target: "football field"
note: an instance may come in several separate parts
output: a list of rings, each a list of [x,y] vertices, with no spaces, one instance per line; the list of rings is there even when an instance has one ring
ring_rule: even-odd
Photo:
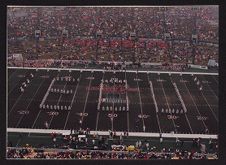
[[[218,134],[218,75],[211,74],[183,73],[144,72],[126,71],[79,70],[67,69],[44,69],[8,68],[8,128],[19,128],[42,129],[54,129],[67,130],[72,129],[89,128],[93,131],[107,131],[109,130],[135,132],[160,133],[168,133],[173,132],[183,134]],[[21,86],[24,91],[21,93]]]

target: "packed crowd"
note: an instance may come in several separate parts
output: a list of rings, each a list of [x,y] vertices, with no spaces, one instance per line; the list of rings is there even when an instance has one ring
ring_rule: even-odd
[[[39,8],[35,7],[17,8],[9,8],[8,20],[8,54],[18,53],[22,53],[25,59],[31,60],[34,59],[55,59],[91,61],[152,62],[163,62],[182,63],[184,64],[191,63],[203,65],[207,65],[209,59],[213,59],[218,60],[218,44],[210,46],[207,43],[218,43],[218,9],[214,6],[208,7],[197,7],[195,8],[187,6],[188,7],[99,7],[45,7]],[[200,43],[193,44],[191,39],[193,34],[197,34],[197,39]],[[35,30],[41,30],[39,36],[35,38]],[[165,33],[169,34],[168,39],[166,39]]]
[[[122,160],[131,159],[140,159],[144,160],[151,159],[217,159],[217,155],[215,154],[200,154],[196,152],[192,153],[194,152],[180,151],[178,150],[174,152],[169,152],[164,149],[162,152],[152,152],[154,151],[146,152],[137,151],[135,152],[126,152],[98,151],[91,150],[79,151],[72,151],[68,150],[60,151],[55,151],[35,150],[32,148],[24,148],[20,149],[8,149],[7,154],[8,158],[21,159],[108,159],[112,160],[117,159],[124,159]]]
[[[73,130],[72,129],[69,135],[58,134],[53,132],[50,135],[52,142],[52,144],[48,146],[36,146],[32,147],[31,145],[27,144],[24,146],[18,147],[14,147],[9,145],[7,149],[7,158],[19,158],[28,159],[32,158],[55,159],[217,159],[217,141],[212,139],[204,140],[200,138],[196,138],[189,142],[189,146],[185,147],[185,143],[184,139],[176,138],[176,142],[172,141],[172,144],[167,148],[164,144],[163,146],[164,141],[160,134],[159,143],[161,144],[154,143],[150,144],[150,140],[146,139],[139,139],[139,138],[132,140],[129,136],[128,132],[121,133],[119,136],[116,132],[109,130],[109,135],[107,136],[98,135],[98,133],[90,134],[90,130],[88,127],[87,129]],[[156,148],[155,144],[158,146]]]

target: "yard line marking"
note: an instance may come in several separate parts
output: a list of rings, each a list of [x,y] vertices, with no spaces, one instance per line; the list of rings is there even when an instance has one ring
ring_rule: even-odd
[[[45,102],[49,94],[49,92],[55,81],[55,78],[53,78],[44,96],[42,100],[40,105],[42,106]]]
[[[112,82],[114,82],[113,87],[113,97],[114,99],[115,89],[115,81]],[[114,129],[114,118],[113,116],[111,122],[112,120],[112,132]],[[112,114],[114,114],[114,100],[113,103],[113,109]],[[115,74],[114,77],[115,79]]]
[[[20,80],[22,80],[24,77],[20,79],[19,78],[19,80],[8,93],[7,95],[9,96],[11,93],[20,82]],[[25,74],[27,74],[28,71],[27,70]],[[9,78],[8,81],[9,83]],[[15,72],[16,72],[16,71],[15,70]],[[35,74],[36,74],[36,73],[35,72]],[[25,81],[25,80],[24,79],[24,81]],[[32,80],[31,79],[31,81],[32,81]],[[31,82],[30,81],[30,83],[31,83]]]
[[[25,110],[26,111],[28,107],[29,107],[32,102],[34,98],[37,94],[44,81],[43,79],[35,93],[32,97],[32,98],[27,106]],[[17,121],[16,129],[18,127],[21,121],[25,115],[24,114],[22,115],[21,116],[18,122]]]
[[[128,86],[126,74],[126,69],[125,72],[125,77],[124,77],[126,81],[126,95],[127,107],[127,111],[128,109],[127,114],[127,131],[128,133],[130,129],[129,120],[129,102],[130,104],[128,97],[128,91],[127,93]]]
[[[169,110],[170,108],[170,107],[167,99],[163,85],[162,81],[160,81],[160,82],[164,96],[168,107]],[[171,119],[173,123],[174,127],[174,132],[176,130],[176,126],[174,121],[175,120]],[[159,78],[160,80],[160,76],[158,76]],[[171,111],[170,114],[172,115]]]
[[[141,115],[143,116],[143,113],[142,104],[140,92],[139,85],[138,81],[136,81],[138,89],[139,99],[140,105]],[[145,126],[146,128],[144,121],[144,120],[142,116],[143,128],[143,132],[145,132]],[[136,79],[138,79],[137,74],[136,72]]]
[[[8,113],[8,115],[9,117],[11,113],[14,108],[14,107],[20,99],[22,96],[23,95],[26,93],[24,92],[20,94],[16,101],[13,105],[13,106]],[[9,94],[8,95],[9,97]]]
[[[70,109],[67,115],[67,117],[65,122],[64,129],[65,129],[68,122],[69,117],[72,109],[72,105],[74,101],[75,96],[77,92],[77,90],[80,82],[81,81],[77,82],[76,88],[74,94],[70,105],[71,109],[71,111]],[[81,74],[80,73],[79,80],[81,78]]]
[[[55,116],[53,114],[52,116],[49,124],[49,128],[50,128],[52,121]],[[58,106],[60,101],[62,97],[62,93],[61,93],[59,98],[57,102],[57,106]],[[67,80],[64,86],[63,85],[63,90],[64,90],[68,82]],[[72,73],[69,73],[69,77],[70,75]]]
[[[49,127],[50,128],[52,121],[54,117],[54,116],[53,114],[50,120],[48,128]]]
[[[32,129],[33,129],[35,125],[37,120],[39,117],[42,110],[40,108],[38,115],[37,115],[35,120],[33,124],[32,125]],[[29,135],[30,135],[30,134],[29,133]]]
[[[20,82],[19,80],[11,89],[7,94],[9,96],[11,93],[16,87]]]
[[[16,101],[13,105],[13,106],[10,110],[8,114],[9,117],[11,113],[14,108],[14,107],[20,99],[24,93],[22,93],[16,100]]]
[[[149,75],[147,75],[148,79],[149,83],[150,81],[150,86],[149,86],[151,94],[152,94],[153,101],[157,104],[155,106],[156,110],[157,111],[155,111],[158,125],[160,133],[162,133],[162,132],[159,119],[157,112],[158,112],[158,106],[155,98],[154,89],[152,92],[151,85],[152,87],[152,83],[150,79],[149,80]]]
[[[17,129],[21,121],[24,116],[25,115],[21,115],[21,116],[16,125],[16,127]]]
[[[14,71],[9,77],[8,71],[9,72],[8,70],[10,69],[7,69],[8,81],[14,76],[14,73],[15,75],[18,70]]]
[[[35,120],[33,124],[32,125],[32,129],[33,129],[39,117],[41,112],[43,111],[40,109],[38,115],[37,115]],[[28,135],[29,137],[30,135],[30,131]]]
[[[183,101],[183,103],[181,102],[181,104],[185,105],[181,107],[185,110],[184,111],[186,110],[186,111],[184,114],[189,127],[192,134],[193,134],[193,132],[189,119],[188,121],[187,113],[186,115],[187,109],[185,103],[184,102],[178,88],[177,87],[176,83],[175,81],[175,85],[178,90],[178,92],[181,98],[181,100],[180,99],[178,100]],[[170,76],[171,82],[172,83],[173,83],[172,79]],[[176,89],[175,88],[175,90],[176,90]],[[177,95],[177,97],[178,97],[178,96]]]
[[[49,92],[55,81],[55,78],[53,78],[50,84],[50,85],[47,90],[45,95],[44,96],[42,100],[41,105],[43,105],[47,98],[49,94]],[[49,126],[49,128],[52,121],[54,116],[52,115]],[[59,74],[59,72],[57,75],[58,78]]]
[[[156,111],[156,113],[159,112],[157,104],[155,97],[153,86],[152,81],[151,80],[150,82],[148,77],[150,91],[152,98],[154,102],[153,104],[154,104]]]
[[[72,106],[74,102],[75,96],[76,96],[78,87],[80,83],[80,82],[81,81],[77,82],[76,90],[75,91],[71,102],[70,106],[72,109]],[[81,78],[81,73],[79,76],[79,81]]]
[[[87,95],[86,93],[86,98],[83,110],[83,114],[86,112],[85,111],[86,107],[88,98],[90,91],[90,89],[91,83],[93,79],[90,79],[89,81],[89,85]],[[83,116],[82,114],[82,119],[81,120],[83,125],[83,121],[84,115]]]
[[[99,115],[100,115],[100,111],[98,111],[98,113],[97,113],[97,118],[96,118],[96,127],[95,130],[97,131],[97,128],[98,128],[98,123],[99,123]],[[101,80],[104,80],[105,72],[103,73],[102,78]],[[99,96],[101,94],[101,91],[99,92]],[[103,83],[102,81],[101,83]],[[101,89],[100,89],[101,90]]]
[[[218,122],[219,122],[218,118],[216,116],[215,112],[213,112],[213,111],[207,100],[202,91],[201,92],[201,93],[204,99],[209,107],[209,108],[212,113],[212,114],[216,120]]]
[[[184,85],[186,88],[189,94],[191,99],[192,99],[193,105],[195,105],[196,109],[196,110],[200,116],[201,116],[201,115],[200,111],[199,111],[197,106],[194,100],[193,99],[193,98],[185,82]],[[209,130],[203,120],[201,120],[205,128]],[[181,77],[183,81],[183,77],[181,75]]]
[[[99,119],[100,112],[98,110],[96,121],[96,126],[95,130],[97,131]]]
[[[212,75],[210,76],[214,79],[218,86],[219,83],[216,79],[214,75]]]
[[[158,124],[160,132],[161,134],[162,132],[160,124],[159,117],[157,113],[156,115]]]
[[[207,85],[210,90],[207,91],[211,91],[213,93],[217,100],[218,100],[218,97],[212,88],[209,84],[208,82]],[[203,79],[208,80],[204,77],[203,75]],[[205,91],[206,91],[206,90],[205,89]]]
[[[62,93],[61,93],[59,98],[57,102],[57,106],[58,106],[61,99],[63,95]],[[67,81],[63,87],[63,91],[64,90],[67,84]]]

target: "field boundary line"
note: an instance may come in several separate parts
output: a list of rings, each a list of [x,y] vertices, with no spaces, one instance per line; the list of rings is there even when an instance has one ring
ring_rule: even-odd
[[[39,67],[41,68],[27,67],[8,67],[8,69],[29,69],[36,70],[34,69],[43,70],[66,70],[70,71],[68,70],[79,71],[99,71],[104,72],[102,71],[107,72],[124,72],[124,70],[117,70],[119,71],[112,70],[96,69],[85,69],[69,68],[45,68]],[[211,73],[195,72],[184,72],[168,71],[145,71],[139,70],[141,71],[133,70],[128,70],[125,72],[138,73],[160,73],[181,74],[189,74],[206,75],[219,75],[219,73]]]
[[[37,129],[19,128],[7,128],[7,132],[22,133],[31,133],[48,134],[53,132],[58,133],[60,133],[64,135],[70,135],[71,131],[72,130],[66,130],[48,129]],[[207,139],[211,138],[214,139],[218,139],[218,135],[212,134],[184,134],[166,133],[162,133],[162,137],[169,138],[189,138],[200,138]],[[129,136],[132,137],[160,137],[160,133],[156,133],[140,132],[129,132]],[[91,136],[92,135],[98,133],[98,135],[110,136],[108,131],[90,131]],[[122,133],[123,135],[123,132],[118,131],[120,132],[116,132],[116,136],[117,134],[118,136]]]

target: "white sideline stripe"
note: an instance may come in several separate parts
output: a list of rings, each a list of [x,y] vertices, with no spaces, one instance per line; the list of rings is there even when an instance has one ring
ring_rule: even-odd
[[[79,8],[84,8],[93,7],[97,8],[102,7],[108,7],[112,8],[113,7],[118,7],[119,9],[119,7],[123,8],[130,7],[134,8],[136,7],[143,8],[143,7],[147,8],[147,7],[151,8],[168,7],[166,8],[175,7],[173,6],[152,6],[138,5],[134,6],[128,5],[119,6],[115,5],[115,6],[114,5],[110,6],[106,5],[102,6],[101,5],[95,6],[90,5],[86,6],[77,5],[75,6],[74,7],[73,5],[69,7]],[[20,6],[16,5],[9,5],[6,7],[10,8],[8,7],[17,7],[22,8],[22,7],[24,8],[35,7],[30,5],[23,6],[21,4]],[[59,6],[51,6],[43,5],[41,6],[35,6],[36,7],[38,8],[43,7],[51,7],[49,8],[54,7],[68,7],[68,6],[61,5]],[[184,7],[184,5],[179,5],[176,7]],[[218,6],[216,5],[211,5],[212,6]],[[209,5],[205,5],[205,6],[209,6]]]
[[[71,131],[72,130],[65,130],[47,129],[37,129],[19,128],[7,128],[7,132],[22,133],[37,133],[46,134],[55,132],[56,133],[66,134],[69,135]],[[162,137],[169,138],[177,138],[175,137],[182,138],[200,138],[207,139],[211,138],[214,139],[218,139],[218,135],[208,134],[178,134],[166,133],[162,133]],[[129,132],[129,136],[138,137],[160,137],[160,135],[159,133],[155,133],[137,132]],[[109,132],[107,131],[90,131],[90,134],[98,133],[98,135],[109,135]],[[122,133],[123,135],[123,132],[116,132],[116,135],[120,135]]]
[[[36,70],[34,69],[43,70],[65,70],[82,71],[99,71],[103,72],[101,71],[110,72],[125,72],[124,70],[117,70],[119,71],[112,70],[96,69],[84,69],[68,68],[45,68],[39,67],[41,68],[27,67],[8,67],[8,69],[31,69],[32,71],[32,69]],[[126,70],[126,72],[136,73],[138,72],[139,73],[163,73],[180,74],[187,74],[191,75],[189,74],[205,75],[219,75],[219,73],[211,73],[195,72],[184,72],[168,71],[144,71],[130,70]]]

